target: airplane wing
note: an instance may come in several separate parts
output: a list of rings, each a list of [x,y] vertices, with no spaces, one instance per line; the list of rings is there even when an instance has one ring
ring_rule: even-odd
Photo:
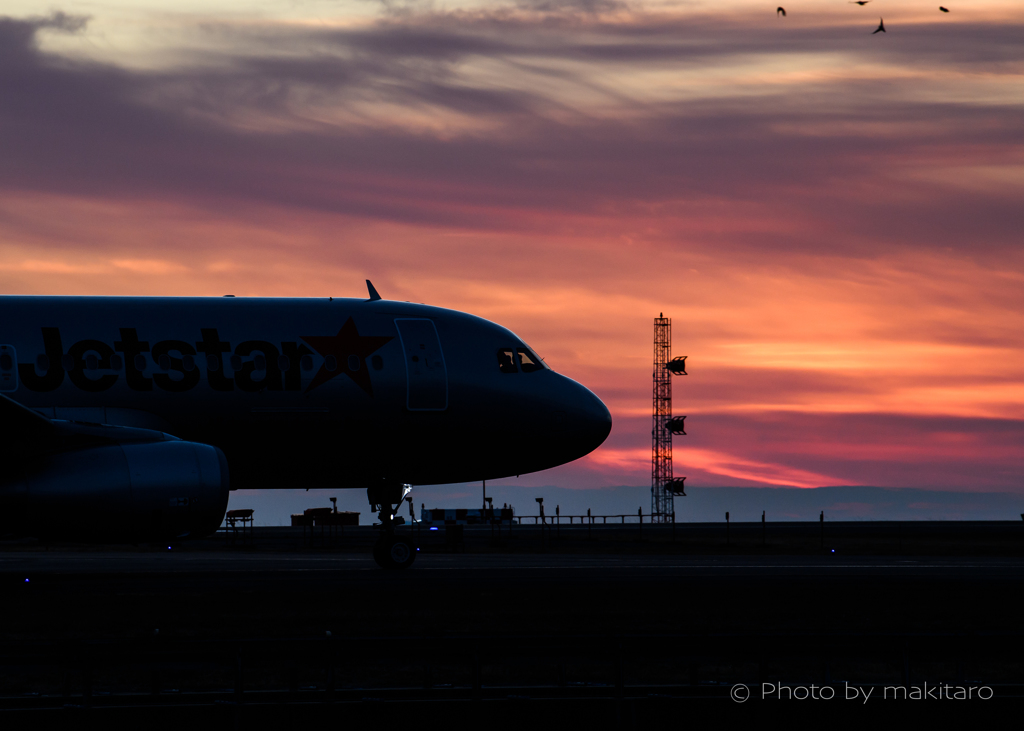
[[[230,485],[227,462],[221,450],[206,444],[188,442],[156,430],[50,419],[0,393],[0,457],[7,469],[0,483],[0,533],[95,538],[122,537],[129,540],[208,534],[219,526],[227,506]]]
[[[56,431],[54,423],[49,419],[0,393],[0,454],[6,458],[13,455],[20,444],[30,441],[44,441],[53,436]]]

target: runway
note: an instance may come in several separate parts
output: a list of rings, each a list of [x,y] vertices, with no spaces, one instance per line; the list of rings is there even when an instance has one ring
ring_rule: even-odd
[[[399,572],[381,570],[363,550],[319,549],[277,551],[262,547],[154,547],[107,549],[14,545],[0,552],[0,581],[10,598],[6,609],[13,620],[0,627],[0,638],[48,637],[57,625],[66,636],[123,636],[160,627],[177,627],[190,636],[301,636],[328,628],[363,635],[395,635],[395,624],[451,633],[532,631],[537,622],[557,632],[677,632],[680,614],[651,611],[651,607],[685,603],[685,625],[713,631],[786,631],[801,628],[817,631],[1012,630],[1020,627],[1013,597],[1024,597],[1024,556],[661,555],[653,554],[421,553],[412,568]],[[833,606],[828,614],[794,611],[801,604]],[[64,611],[68,601],[77,605],[74,613]]]
[[[576,579],[586,581],[595,578],[638,581],[692,578],[801,578],[848,577],[933,578],[962,581],[1024,579],[1024,557],[993,557],[803,556],[729,556],[583,555],[422,554],[411,569],[399,575],[381,571],[369,555],[344,553],[300,554],[277,554],[258,552],[193,551],[178,548],[168,551],[72,551],[64,550],[0,553],[0,574],[10,577],[141,574],[185,577],[208,574],[301,574],[330,572],[354,579],[361,572],[405,582],[433,581],[441,577],[470,581],[553,580]]]
[[[428,543],[410,570],[390,573],[377,567],[368,552],[370,532],[362,531],[333,546],[311,547],[299,541],[256,540],[252,547],[213,542],[165,546],[111,548],[10,542],[0,547],[0,582],[4,590],[6,622],[0,625],[0,714],[37,714],[60,706],[102,708],[143,723],[209,721],[217,703],[231,706],[224,723],[330,719],[341,703],[347,716],[375,722],[374,702],[387,701],[388,713],[414,720],[424,713],[464,713],[461,703],[483,703],[504,718],[533,719],[541,702],[548,713],[597,724],[610,717],[654,720],[663,712],[680,712],[672,703],[729,702],[730,683],[844,678],[870,688],[872,684],[965,678],[991,683],[1003,697],[1024,694],[1024,646],[1018,603],[1024,592],[1024,557],[989,555],[688,554],[659,552],[649,543],[621,541],[587,553],[529,539],[507,552],[488,544],[485,531],[467,539],[464,553],[447,551],[441,542]]]

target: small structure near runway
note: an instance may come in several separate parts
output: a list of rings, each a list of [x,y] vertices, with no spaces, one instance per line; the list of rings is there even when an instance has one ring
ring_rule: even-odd
[[[253,509],[234,509],[226,511],[225,518],[225,535],[230,537],[230,541],[232,544],[236,543],[240,532],[243,543],[252,543],[253,539]]]
[[[360,513],[353,511],[338,511],[336,502],[337,498],[331,498],[334,507],[311,508],[307,509],[301,514],[291,514],[291,523],[293,527],[303,526],[303,539],[306,540],[307,528],[309,529],[309,539],[310,545],[317,536],[322,542],[327,539],[336,539],[340,531],[343,536],[345,526],[358,526]]]
[[[428,510],[421,505],[421,518],[419,525],[424,526],[430,531],[436,531],[444,527],[446,542],[451,550],[460,551],[464,550],[464,525],[490,525],[493,540],[496,525],[500,542],[501,527],[506,521],[510,532],[515,512],[510,506],[495,510],[493,507],[470,509],[447,509],[437,508]]]
[[[421,511],[421,522],[428,526],[459,525],[488,525],[503,522],[511,522],[514,518],[514,512],[512,508],[495,509],[491,508],[461,509],[445,509],[437,508],[429,510],[422,506]]]

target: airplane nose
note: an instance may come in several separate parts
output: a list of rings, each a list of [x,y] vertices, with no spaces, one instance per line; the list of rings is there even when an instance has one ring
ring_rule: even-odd
[[[593,393],[588,390],[589,402],[585,411],[586,433],[592,444],[588,449],[588,453],[601,445],[610,433],[612,425],[612,418],[609,410],[603,402]]]
[[[609,435],[612,425],[612,420],[610,412],[603,402],[590,390],[570,379],[566,379],[571,385],[571,404],[568,409],[570,414],[568,427],[578,452],[577,457],[581,457],[597,449]]]
[[[510,413],[523,417],[498,420],[496,429],[478,432],[486,440],[484,450],[500,447],[507,456],[508,466],[503,474],[525,474],[563,465],[585,456],[599,447],[609,435],[612,425],[611,415],[607,407],[594,393],[574,380],[551,371],[536,374],[537,380],[529,382],[530,391],[517,393],[509,403]]]

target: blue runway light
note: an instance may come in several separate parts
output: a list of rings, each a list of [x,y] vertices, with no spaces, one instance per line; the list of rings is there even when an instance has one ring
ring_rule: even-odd
[[[171,548],[173,547],[169,546],[167,548],[169,551],[173,549]]]
[[[429,530],[432,531],[436,531],[439,529],[436,527],[430,527]]]
[[[29,578],[24,579],[25,583],[29,583],[30,582]]]

